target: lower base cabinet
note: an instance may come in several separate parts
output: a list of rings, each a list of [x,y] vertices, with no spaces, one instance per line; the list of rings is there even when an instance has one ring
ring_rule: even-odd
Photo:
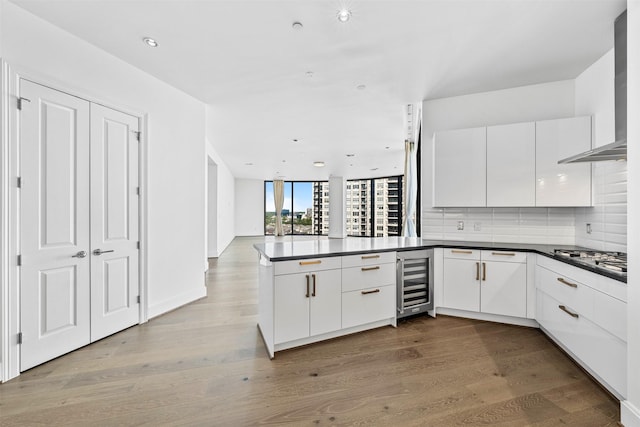
[[[396,326],[396,318],[395,251],[310,259],[290,260],[272,262],[261,256],[259,260],[259,329],[271,358],[278,351],[387,325]]]
[[[571,353],[596,377],[607,384],[618,397],[623,398],[626,394],[626,376],[627,350],[626,343],[609,333],[561,302],[538,290],[537,299],[537,319],[542,328],[554,338],[566,350]]]
[[[543,257],[538,257],[536,269],[536,319],[544,331],[573,357],[619,399],[624,399],[627,390],[626,295],[626,284]]]
[[[444,284],[443,306],[447,308],[498,315],[523,318],[527,318],[527,253],[517,252],[462,249],[444,249],[444,270],[443,274]]]
[[[341,273],[340,269],[276,276],[274,287],[274,339],[276,344],[330,332],[335,331],[341,328],[341,306],[342,302]]]
[[[396,289],[395,285],[390,285],[347,292],[342,293],[342,324],[343,328],[348,328],[377,321],[381,319],[390,318],[395,316],[396,304],[395,306]]]

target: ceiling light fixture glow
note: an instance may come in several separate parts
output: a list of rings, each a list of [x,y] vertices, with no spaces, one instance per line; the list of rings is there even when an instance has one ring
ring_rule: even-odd
[[[297,21],[292,24],[292,28],[295,30],[302,30],[303,28],[303,24],[301,22],[297,22]]]
[[[318,167],[324,167],[325,165],[326,164],[322,161],[315,161],[314,163],[313,161],[313,166]]]
[[[148,46],[153,47],[158,47],[158,44],[156,40],[152,38],[148,37],[144,37],[143,40]]]
[[[351,17],[352,14],[350,10],[346,9],[340,9],[337,14],[337,18],[340,22],[345,23],[349,21]]]

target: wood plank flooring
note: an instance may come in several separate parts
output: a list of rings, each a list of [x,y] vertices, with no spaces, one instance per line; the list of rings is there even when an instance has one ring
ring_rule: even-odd
[[[414,318],[400,323],[398,328],[387,327],[279,353],[270,361],[257,331],[257,254],[251,246],[257,239],[237,237],[218,260],[212,260],[208,278],[208,297],[32,369],[0,386],[0,426],[109,426],[113,425],[238,426],[271,425],[312,426],[344,425],[373,426],[616,426],[619,419],[619,403],[607,394],[561,352],[539,330],[443,316]]]

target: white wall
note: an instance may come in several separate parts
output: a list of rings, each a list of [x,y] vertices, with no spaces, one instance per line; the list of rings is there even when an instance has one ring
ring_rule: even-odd
[[[574,116],[574,80],[563,81],[441,99],[423,101],[422,164],[422,238],[479,241],[573,244],[575,239],[575,208],[431,208],[432,194],[433,135],[436,131],[550,119]],[[465,222],[465,230],[457,231],[457,223],[460,219]],[[474,223],[480,223],[480,230],[474,230]]]
[[[593,172],[593,193],[594,207],[576,209],[576,244],[600,250],[627,252],[627,162],[597,162],[592,164]],[[575,79],[575,105],[576,115],[593,115],[593,125],[594,147],[600,146],[613,142],[615,138],[614,53],[613,48]],[[587,234],[586,223],[591,224],[592,234]]]
[[[231,242],[235,236],[235,179],[230,170],[218,153],[215,148],[216,144],[229,143],[228,141],[217,141],[213,140],[213,127],[215,122],[214,111],[210,106],[206,106],[206,155],[210,159],[217,165],[217,211],[215,214],[217,225],[217,254],[208,254],[217,258]]]
[[[203,103],[76,37],[34,16],[5,0],[0,0],[2,9],[0,38],[3,44],[3,56],[16,71],[37,81],[119,108],[148,114],[148,184],[146,189],[148,202],[148,244],[145,249],[148,257],[148,315],[152,317],[177,307],[205,295],[202,258],[202,237],[205,231],[204,220],[205,205],[204,194],[205,165],[202,160],[205,155],[205,107]]]
[[[235,179],[235,236],[260,236],[264,235],[264,181],[252,179]]]
[[[629,263],[627,304],[628,328],[627,343],[628,347],[627,358],[628,385],[627,400],[622,403],[621,420],[626,427],[640,427],[640,272],[637,267],[640,266],[640,223],[636,221],[630,221],[628,227],[628,258]],[[640,0],[628,0],[628,74],[628,107],[627,118],[640,118]],[[628,214],[630,218],[640,218],[640,120],[628,120]]]

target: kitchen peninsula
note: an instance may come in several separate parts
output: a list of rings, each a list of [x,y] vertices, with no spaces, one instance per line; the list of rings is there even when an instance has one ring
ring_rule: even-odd
[[[430,240],[398,237],[372,238],[349,237],[345,239],[270,240],[254,245],[259,254],[259,328],[271,358],[279,351],[387,325],[396,326],[396,255],[400,252],[434,248],[435,292],[435,308],[430,314],[444,314],[541,328],[553,340],[617,397],[625,397],[626,390],[626,272],[602,268],[595,263],[585,262],[589,249],[574,246]],[[566,255],[575,252],[578,256]]]

